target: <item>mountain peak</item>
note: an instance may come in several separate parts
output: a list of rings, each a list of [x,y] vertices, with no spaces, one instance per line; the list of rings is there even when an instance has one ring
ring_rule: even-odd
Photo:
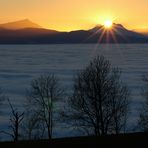
[[[31,22],[32,24],[32,21],[26,18],[27,19],[23,19],[15,22]]]
[[[26,19],[22,19],[22,20],[15,21],[15,22],[29,22],[29,23],[34,23],[30,19],[26,18]],[[14,22],[13,23],[14,23]]]
[[[121,24],[119,24],[113,23],[112,27],[113,31],[114,29],[117,30],[121,30],[124,31],[122,30],[127,31],[127,29]],[[104,25],[96,25],[95,27],[89,30],[89,31],[94,32],[102,32],[102,29],[105,28]]]
[[[24,19],[22,20],[21,20],[13,22],[9,22],[4,24],[0,24],[0,27],[5,29],[14,30],[22,29],[27,28],[43,28],[41,26],[33,22],[28,19]]]
[[[31,21],[27,18],[25,18],[24,21]]]
[[[127,29],[121,24],[119,24],[113,23],[113,27],[116,27],[122,29],[120,28],[125,29]]]

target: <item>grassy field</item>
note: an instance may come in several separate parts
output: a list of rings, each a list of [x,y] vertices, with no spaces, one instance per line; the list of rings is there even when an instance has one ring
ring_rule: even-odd
[[[4,148],[7,147],[12,148],[10,147],[21,148],[30,148],[39,147],[43,148],[52,147],[71,147],[86,146],[91,148],[100,147],[125,147],[125,148],[129,146],[132,148],[133,147],[138,147],[142,148],[144,147],[148,147],[148,133],[131,133],[133,134],[128,134],[112,135],[108,136],[92,137],[78,137],[68,138],[54,139],[50,141],[46,140],[27,141],[11,142],[1,142],[0,144],[0,148]]]

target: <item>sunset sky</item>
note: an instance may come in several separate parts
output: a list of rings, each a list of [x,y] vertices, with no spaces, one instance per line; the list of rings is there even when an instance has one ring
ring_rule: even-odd
[[[103,24],[106,19],[110,19],[117,23],[121,23],[126,27],[130,29],[148,29],[148,0],[0,0],[0,23],[4,23],[23,19],[27,18],[36,23],[42,26],[47,28],[54,29],[62,31],[67,30],[65,31],[80,29],[87,29],[92,27],[98,24]]]

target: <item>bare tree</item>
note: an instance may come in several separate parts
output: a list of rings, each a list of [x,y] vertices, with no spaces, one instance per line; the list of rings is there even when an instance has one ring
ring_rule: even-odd
[[[121,71],[117,68],[116,69],[112,69],[112,74],[111,81],[112,81],[110,86],[110,92],[108,92],[109,101],[108,104],[110,110],[107,110],[109,116],[108,116],[110,120],[107,121],[106,128],[106,133],[109,132],[119,134],[121,131],[124,132],[126,131],[127,115],[129,110],[129,98],[128,100],[129,95],[129,91],[126,85],[122,83],[122,81],[120,79],[120,75]]]
[[[34,111],[35,110],[30,108],[35,108],[30,104],[26,106],[25,109],[26,109],[25,116],[22,128],[22,131],[24,131],[23,134],[23,138],[26,139],[32,140],[33,138],[33,140],[36,139],[42,139],[44,135],[45,131],[45,127],[41,118],[40,119],[40,115],[37,115],[38,113]]]
[[[148,132],[148,77],[144,76],[143,75],[142,79],[144,83],[144,85],[142,89],[142,93],[141,93],[144,99],[142,105],[142,109],[140,110],[140,114],[138,123],[140,127],[141,130],[145,132]]]
[[[11,130],[10,134],[9,132],[2,131],[2,133],[6,134],[12,137],[14,141],[18,141],[20,134],[19,133],[19,129],[22,121],[24,117],[24,112],[18,112],[16,108],[15,110],[11,103],[9,99],[8,98],[8,102],[10,106],[11,110],[10,122],[10,126],[9,126]]]
[[[69,119],[74,119],[74,125],[78,127],[82,128],[88,133],[93,132],[91,133],[97,136],[100,135],[105,135],[109,133],[114,133],[118,134],[120,132],[125,129],[124,128],[126,123],[126,119],[128,111],[128,106],[129,102],[128,98],[129,96],[129,92],[127,86],[123,84],[120,78],[121,71],[117,68],[111,68],[111,63],[102,56],[98,56],[92,61],[90,63],[85,69],[78,73],[74,79],[73,94],[68,101],[71,108],[71,111],[67,112],[70,114],[67,116],[71,118]]]
[[[31,84],[31,88],[29,92],[29,94],[27,98],[28,110],[30,113],[29,117],[30,119],[28,123],[28,129],[29,137],[31,137],[32,133],[34,130],[36,126],[40,126],[41,129],[42,127],[42,132],[39,134],[43,136],[45,131],[47,131],[48,136],[49,140],[52,138],[53,126],[53,115],[54,103],[59,99],[63,97],[63,90],[60,86],[58,79],[55,75],[51,74],[47,75],[42,75],[38,78],[33,80]]]

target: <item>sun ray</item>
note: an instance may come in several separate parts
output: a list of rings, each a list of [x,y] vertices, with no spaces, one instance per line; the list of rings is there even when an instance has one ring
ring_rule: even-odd
[[[105,29],[104,28],[98,40],[99,44],[101,42],[103,38],[105,33]]]
[[[115,43],[118,43],[116,36],[113,31],[111,31],[111,35]],[[113,30],[114,30],[114,29],[113,28]]]
[[[103,30],[105,29],[102,27],[100,27],[97,31],[93,32],[88,38],[86,38],[84,42],[88,40]]]

